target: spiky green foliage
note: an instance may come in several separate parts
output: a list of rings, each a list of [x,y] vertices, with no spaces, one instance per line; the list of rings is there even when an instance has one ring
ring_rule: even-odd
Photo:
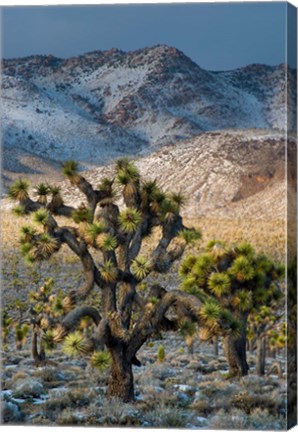
[[[158,348],[157,354],[157,358],[159,362],[163,362],[165,359],[166,354],[165,353],[165,349],[163,345],[160,345]]]
[[[184,229],[179,232],[179,236],[184,239],[184,240],[187,244],[192,245],[196,242],[202,238],[202,233],[200,230],[196,229]]]
[[[249,259],[253,258],[255,254],[255,250],[251,244],[246,242],[243,242],[241,243],[235,247],[235,250],[238,255],[242,255],[248,258]]]
[[[166,198],[166,194],[163,192],[158,188],[157,189],[153,194],[151,206],[151,209],[154,213],[159,214],[161,211],[161,207],[163,202]]]
[[[92,355],[90,361],[91,365],[95,368],[97,369],[101,372],[103,372],[110,367],[111,363],[111,357],[109,352],[105,351],[95,351]]]
[[[25,207],[21,205],[17,205],[19,206],[15,206],[12,210],[13,214],[14,214],[19,217],[24,216],[26,214],[25,209]]]
[[[118,220],[122,230],[127,233],[131,233],[135,232],[141,223],[142,221],[142,217],[141,212],[133,208],[127,208],[120,212],[120,214]]]
[[[103,251],[107,251],[106,252],[115,250],[117,246],[117,240],[115,237],[108,233],[101,233],[103,234],[98,235],[96,239],[96,243],[99,248]]]
[[[41,183],[37,185],[34,190],[34,195],[40,197],[49,195],[49,194],[51,191],[51,189],[48,184],[44,183]]]
[[[107,260],[102,266],[100,270],[101,275],[103,279],[107,282],[112,282],[110,283],[116,282],[118,275],[118,270],[110,260]]]
[[[212,293],[217,297],[221,297],[224,295],[229,293],[231,289],[231,283],[229,275],[225,273],[217,272],[213,272],[209,277],[208,282],[208,286]]]
[[[47,259],[51,257],[54,252],[58,250],[59,246],[59,245],[56,239],[49,234],[48,233],[44,233],[39,236],[39,237],[35,246],[36,256],[40,258],[41,259]]]
[[[64,341],[63,346],[63,350],[66,355],[73,357],[79,355],[87,355],[92,349],[92,343],[83,336],[83,334],[78,331],[68,334]]]
[[[53,302],[51,307],[52,313],[54,317],[58,317],[63,315],[65,311],[64,312],[63,299],[63,294],[61,294],[59,293],[58,295],[54,297]]]
[[[36,263],[36,258],[33,253],[30,252],[24,255],[24,259],[25,263],[29,266],[31,266]]]
[[[211,257],[216,261],[220,260],[223,257],[227,255],[228,247],[226,243],[222,241],[218,240],[211,240],[207,245],[205,250],[209,252]]]
[[[49,219],[49,213],[46,209],[42,208],[34,212],[33,216],[33,220],[38,224],[42,225],[46,225]]]
[[[47,351],[52,351],[54,348],[55,350],[56,343],[54,335],[54,330],[52,329],[48,329],[42,336],[42,342],[44,346]]]
[[[235,338],[239,337],[242,331],[242,323],[237,319],[234,316],[230,311],[226,309],[222,309],[220,313],[220,316],[219,321],[223,327],[229,328],[228,329],[228,333],[234,337]]]
[[[179,205],[172,199],[170,197],[166,197],[161,203],[160,208],[160,217],[162,221],[167,221],[172,219],[173,217],[179,213]]]
[[[31,243],[22,243],[21,248],[20,246],[20,251],[22,255],[26,255],[27,254],[32,250],[33,246]]]
[[[99,191],[100,190],[107,191],[107,192],[112,191],[112,185],[113,187],[114,180],[108,179],[110,178],[104,177],[106,178],[103,178],[98,186]]]
[[[145,257],[141,255],[136,258],[136,259],[132,261],[131,268],[132,273],[135,275],[138,280],[142,280],[143,279],[150,273],[152,264],[150,260],[149,260]]]
[[[238,281],[247,281],[252,280],[255,274],[253,266],[251,262],[246,256],[240,255],[234,260],[232,265],[229,270],[229,273],[235,277]]]
[[[273,263],[263,255],[258,255],[250,244],[242,243],[240,245],[230,246],[218,240],[214,240],[207,245],[206,251],[197,257],[191,256],[186,259],[180,267],[180,274],[183,279],[182,290],[195,295],[204,303],[199,314],[204,328],[202,331],[206,340],[216,333],[221,334],[222,329],[237,339],[246,327],[243,323],[244,317],[256,311],[260,311],[263,306],[267,306],[270,310],[276,306],[282,295],[278,282],[282,274],[282,270],[277,270],[279,266]]]
[[[23,179],[18,179],[13,183],[9,189],[8,193],[9,199],[10,197],[13,201],[14,200],[22,201],[29,197],[29,182]]]
[[[49,186],[49,190],[52,195],[55,196],[59,195],[61,192],[61,187],[57,186]]]
[[[116,162],[115,167],[117,173],[120,170],[126,169],[129,165],[131,163],[128,157],[122,157],[124,158],[119,158]]]
[[[190,336],[194,336],[194,335],[196,331],[196,323],[188,319],[184,319],[180,324],[179,327],[179,331],[183,337]]]
[[[156,181],[144,181],[141,187],[141,196],[143,203],[151,203],[154,199],[155,195],[158,191],[158,187],[157,186]]]
[[[135,182],[139,180],[140,178],[140,174],[138,169],[134,164],[133,162],[129,161],[129,159],[125,158],[121,159],[116,162],[116,167],[117,179],[119,183],[123,185],[127,185],[130,182]]]
[[[36,229],[33,227],[29,225],[23,225],[20,230],[21,234],[21,238],[20,239],[21,243],[24,243],[32,241],[33,238],[36,234]]]
[[[242,290],[238,290],[237,295],[234,296],[234,301],[241,311],[245,312],[251,310],[253,306],[253,295],[252,291],[244,290],[246,289],[240,289]]]
[[[178,205],[179,209],[185,205],[186,203],[186,199],[184,195],[180,192],[174,192],[170,194],[170,196],[171,200]]]
[[[72,160],[68,160],[70,161],[67,161],[62,164],[63,170],[63,174],[67,177],[71,177],[75,175],[77,173],[78,169],[78,163]]]
[[[91,244],[96,240],[97,236],[98,236],[106,231],[106,227],[104,223],[97,222],[99,223],[93,223],[88,225],[85,230],[85,234],[84,236],[87,242]]]
[[[219,304],[211,300],[208,300],[202,307],[199,313],[201,318],[205,324],[210,325],[218,322],[222,312],[221,308]]]
[[[90,211],[91,210],[84,206],[82,206],[77,209],[78,210],[73,211],[72,215],[73,219],[76,223],[85,222],[91,223],[92,219],[92,215]]]
[[[187,276],[191,271],[193,267],[197,260],[197,259],[198,258],[193,255],[189,255],[182,263],[179,268],[179,275],[183,277]]]

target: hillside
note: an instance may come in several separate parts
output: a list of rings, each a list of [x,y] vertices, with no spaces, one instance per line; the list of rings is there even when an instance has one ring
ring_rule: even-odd
[[[229,129],[266,128],[284,129],[286,124],[285,101],[285,77],[287,72],[289,86],[288,103],[294,114],[289,120],[288,128],[293,129],[295,121],[294,101],[296,72],[282,65],[273,67],[264,65],[252,65],[229,72],[214,72],[204,70],[177,49],[161,45],[132,52],[124,52],[114,49],[107,51],[97,51],[65,60],[49,56],[34,56],[3,61],[2,103],[1,118],[4,149],[13,149],[13,155],[25,151],[56,161],[72,158],[79,160],[87,166],[91,163],[106,163],[124,153],[134,155],[155,150],[162,146],[176,143],[181,146],[182,142],[207,131]],[[4,151],[4,167],[9,162]]]

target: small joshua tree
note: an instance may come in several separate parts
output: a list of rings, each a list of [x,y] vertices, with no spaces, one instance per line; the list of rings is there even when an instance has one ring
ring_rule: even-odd
[[[224,349],[229,364],[230,374],[234,376],[246,375],[248,371],[248,365],[246,359],[246,338],[248,317],[253,311],[257,315],[263,305],[270,306],[276,304],[282,295],[281,291],[277,283],[284,273],[283,266],[273,263],[265,255],[257,254],[250,244],[244,243],[230,247],[226,243],[214,240],[208,244],[205,252],[198,256],[190,256],[185,259],[180,268],[180,274],[183,278],[182,289],[186,292],[196,295],[205,305],[207,320],[209,316],[210,326],[206,329],[200,330],[200,338],[206,340],[211,339],[217,331],[217,322],[212,331],[211,320],[217,317],[223,307],[228,309],[241,325],[240,332],[237,337],[231,334],[224,337]]]
[[[135,165],[127,159],[121,159],[116,164],[114,178],[104,178],[96,189],[79,173],[77,164],[71,160],[63,165],[64,176],[85,195],[85,202],[75,208],[64,204],[60,190],[52,187],[37,187],[38,198],[34,201],[29,195],[28,184],[22,179],[10,188],[10,197],[18,202],[15,214],[33,214],[33,219],[40,228],[23,227],[21,240],[24,257],[30,263],[46,260],[58,252],[62,245],[66,245],[81,261],[85,278],[83,285],[72,297],[75,307],[52,328],[50,336],[53,342],[64,342],[66,352],[92,356],[92,352],[102,352],[103,345],[108,352],[111,365],[108,393],[109,397],[118,397],[125,401],[131,401],[134,397],[132,365],[141,365],[136,356],[139,349],[157,331],[178,330],[178,320],[185,316],[203,326],[209,326],[201,301],[194,296],[177,290],[168,291],[158,285],[151,287],[146,298],[139,287],[149,274],[168,272],[174,262],[182,256],[187,245],[200,238],[200,233],[194,229],[184,227],[180,213],[184,199],[180,193],[164,193],[154,181],[143,181]],[[82,317],[91,317],[96,327],[95,336],[90,338],[75,331]],[[101,300],[97,307],[90,306],[89,295],[96,286],[100,290]],[[154,230],[157,239],[150,254],[143,247],[144,239],[149,237]],[[229,331],[231,324],[231,318],[223,315],[216,318],[219,327]],[[75,227],[57,224],[59,215],[74,219]],[[107,356],[98,353],[96,357],[91,357],[93,365],[107,364]],[[169,319],[166,314],[170,307],[177,318]],[[96,262],[95,257],[100,253],[101,258]],[[41,191],[43,199],[39,197]]]
[[[279,327],[278,324],[283,315],[284,314],[278,314],[274,309],[267,306],[260,306],[257,311],[252,311],[249,317],[248,322],[250,332],[256,340],[256,349],[257,353],[256,366],[256,371],[258,375],[265,375],[266,357],[266,350],[268,343],[268,336],[274,332],[274,327]],[[271,338],[271,348],[272,346],[272,335]]]

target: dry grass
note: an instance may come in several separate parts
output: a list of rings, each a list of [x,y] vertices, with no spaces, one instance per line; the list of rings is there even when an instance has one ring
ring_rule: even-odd
[[[285,257],[286,240],[285,221],[280,219],[273,220],[247,219],[248,218],[243,219],[239,218],[235,219],[231,218],[201,218],[197,220],[188,221],[188,225],[193,225],[201,228],[203,234],[202,245],[206,245],[210,239],[219,239],[230,243],[237,243],[245,241],[250,242],[255,248],[257,252],[264,252],[272,259],[283,261]]]
[[[252,243],[258,252],[263,252],[269,255],[271,259],[283,261],[285,257],[286,239],[285,221],[281,219],[271,220],[231,218],[220,218],[204,217],[204,218],[185,220],[185,225],[198,227],[202,230],[203,238],[200,243],[200,247],[205,245],[210,239],[220,239],[232,243],[247,241]],[[18,248],[19,242],[20,229],[23,224],[32,224],[30,216],[20,217],[15,216],[8,211],[3,211],[1,219],[2,233],[2,241],[3,249],[6,250]],[[158,230],[155,230],[150,240],[145,240],[143,248],[149,250],[152,248],[152,244],[158,240],[159,236]],[[63,257],[66,261],[71,259],[78,260],[63,247],[62,252]],[[62,225],[70,225],[74,224],[68,219],[61,217],[57,217],[58,223]],[[289,248],[294,249],[294,238],[289,231]]]

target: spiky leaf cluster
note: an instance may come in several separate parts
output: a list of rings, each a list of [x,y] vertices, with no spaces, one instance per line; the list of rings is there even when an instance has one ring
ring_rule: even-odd
[[[150,260],[149,260],[145,257],[140,255],[134,260],[133,261],[131,265],[131,270],[132,272],[138,280],[142,280],[143,279],[150,273],[152,265]]]
[[[101,275],[104,280],[109,283],[109,282],[112,283],[116,282],[118,275],[118,270],[112,262],[113,261],[107,260],[102,266],[100,270]]]
[[[141,212],[133,208],[128,208],[123,210],[120,214],[118,219],[121,229],[126,233],[131,233],[135,232],[141,223],[142,221],[142,217]]]
[[[229,308],[235,312],[249,312],[266,304],[272,304],[280,299],[281,293],[278,283],[283,273],[283,267],[273,263],[265,255],[258,255],[250,244],[244,243],[230,247],[225,243],[218,240],[214,240],[209,242],[204,252],[197,257],[193,256],[189,256],[182,264],[179,271],[181,277],[183,278],[182,289],[195,295],[204,302],[209,298],[217,300],[222,307]]]
[[[12,200],[23,201],[29,197],[29,182],[23,179],[18,179],[13,183],[9,189],[8,194],[8,195]]]
[[[139,181],[140,179],[140,174],[136,166],[127,158],[121,158],[123,159],[119,159],[116,163],[116,169],[117,179],[120,184],[124,186],[126,186],[130,183],[134,183]]]
[[[88,224],[85,229],[84,236],[86,242],[92,245],[95,241],[97,237],[98,236],[106,231],[106,227],[105,224],[99,222],[97,223]]]
[[[179,325],[179,331],[183,337],[190,336],[194,336],[194,335],[196,331],[196,323],[188,319],[184,319]]]
[[[49,215],[50,217],[48,210],[47,210],[44,208],[39,208],[33,215],[33,219],[37,224],[45,226],[47,223],[49,219]]]
[[[179,232],[179,235],[187,244],[192,245],[197,241],[201,239],[202,238],[202,234],[200,230],[196,229],[184,229]]]
[[[38,197],[38,201],[42,204],[46,204],[47,202],[47,197],[51,192],[51,188],[45,183],[41,183],[37,185],[34,190],[34,195]]]
[[[111,363],[111,357],[108,351],[95,351],[92,355],[90,359],[90,362],[93,367],[97,369],[101,372],[103,372],[110,367]]]
[[[75,176],[73,175],[77,174],[78,168],[78,164],[76,161],[72,160],[68,160],[62,164],[63,172],[64,175],[69,178],[70,177]]]
[[[20,217],[25,215],[26,214],[25,207],[21,205],[17,205],[19,206],[15,206],[12,210],[13,214],[16,216]]]
[[[76,210],[72,213],[73,220],[77,223],[84,222],[86,222],[91,223],[92,219],[92,215],[91,214],[90,209],[89,209],[83,205]]]
[[[79,355],[87,355],[91,351],[93,346],[91,342],[84,337],[83,334],[78,331],[77,331],[67,335],[64,341],[63,346],[63,351],[69,356],[73,357]]]
[[[115,237],[108,233],[100,233],[96,238],[96,243],[99,248],[103,251],[105,251],[107,252],[115,250],[117,246],[117,240]]]

